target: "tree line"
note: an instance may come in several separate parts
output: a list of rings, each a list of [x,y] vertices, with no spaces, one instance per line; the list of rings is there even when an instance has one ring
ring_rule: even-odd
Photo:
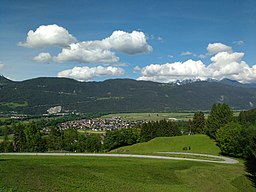
[[[13,141],[10,141],[7,139],[0,143],[0,152],[47,152],[45,151],[51,152],[55,151],[64,152],[99,152],[101,149],[101,139],[99,135],[93,134],[89,134],[79,133],[76,129],[71,129],[61,130],[53,126],[49,127],[49,131],[47,135],[42,134],[42,129],[34,124],[30,123],[28,124],[24,124],[14,125],[14,134]]]
[[[4,135],[6,135],[4,141],[0,143],[0,152],[36,152],[57,151],[80,152],[96,152],[103,151],[105,152],[122,146],[131,145],[136,143],[148,141],[156,137],[160,137],[167,136],[165,137],[181,135],[180,127],[178,123],[165,120],[161,120],[162,121],[144,123],[137,127],[125,129],[119,129],[110,131],[106,131],[105,135],[80,133],[75,129],[71,129],[61,130],[55,126],[51,126],[47,128],[50,131],[46,134],[43,133],[43,126],[39,126],[34,123],[13,125],[12,128],[13,137],[13,141],[8,140],[7,136],[9,133],[7,128],[1,131],[5,131]]]
[[[220,148],[223,154],[231,156],[247,158],[256,158],[255,154],[256,150],[255,146],[256,136],[256,123],[255,119],[251,118],[252,111],[256,116],[255,109],[247,111],[241,111],[238,118],[234,117],[233,112],[228,105],[224,104],[214,104],[208,117],[206,123],[206,133],[211,137],[217,141],[217,144]],[[243,116],[243,118],[240,117]]]
[[[0,142],[0,151],[3,152],[15,151],[20,152],[34,152],[57,151],[82,152],[90,152],[109,151],[116,148],[127,145],[131,145],[136,143],[148,141],[156,137],[165,137],[176,136],[184,134],[206,134],[215,139],[223,154],[244,158],[255,157],[256,151],[256,109],[245,111],[241,111],[238,117],[234,117],[232,109],[227,104],[214,104],[207,118],[205,116],[203,112],[198,112],[194,113],[193,119],[186,122],[176,122],[164,120],[144,123],[135,128],[107,131],[105,135],[87,134],[81,133],[74,129],[61,130],[51,124],[47,135],[43,134],[42,129],[43,126],[35,123],[23,124],[16,124],[12,126],[12,131],[14,135],[13,141],[9,141],[7,137],[4,138],[4,142]],[[8,135],[8,129],[1,131]]]

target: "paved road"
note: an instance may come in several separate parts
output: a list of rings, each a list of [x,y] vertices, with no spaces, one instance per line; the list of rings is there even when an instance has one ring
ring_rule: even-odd
[[[217,156],[202,154],[187,153],[177,152],[155,152],[158,154],[180,154],[206,157],[210,157],[220,159],[224,161],[218,161],[201,159],[183,158],[177,157],[159,156],[149,155],[129,154],[117,154],[97,153],[0,153],[0,155],[21,155],[19,156],[25,155],[30,156],[28,155],[35,156],[87,156],[106,157],[123,157],[142,158],[158,159],[177,160],[188,161],[207,162],[212,163],[231,164],[237,164],[238,162],[239,161],[230,158],[221,156]]]
[[[226,157],[222,156],[218,156],[205,154],[192,153],[176,152],[155,152],[158,154],[172,154],[187,155],[199,156],[203,157],[207,157],[219,159],[223,160],[225,161],[219,161],[220,163],[231,164],[237,164],[238,162],[239,161]],[[212,162],[211,160],[205,160],[208,162]],[[215,161],[214,162],[218,162],[216,161]]]

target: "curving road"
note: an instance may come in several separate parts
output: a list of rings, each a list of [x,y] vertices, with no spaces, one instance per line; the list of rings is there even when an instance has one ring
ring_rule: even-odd
[[[204,160],[202,161],[209,162],[214,162],[218,163],[216,162],[227,164],[235,164],[239,163],[238,161],[227,157],[221,156],[212,155],[204,154],[192,153],[176,152],[155,152],[158,154],[171,154],[186,155],[191,155],[196,156],[207,157],[219,159],[224,160],[222,161],[218,161],[208,160]],[[192,160],[189,158],[184,158],[187,159]],[[200,159],[195,159],[198,160],[202,160]]]
[[[218,161],[201,159],[187,158],[175,157],[159,156],[149,155],[129,154],[117,154],[97,153],[0,153],[0,155],[20,155],[20,156],[24,155],[29,156],[29,155],[34,156],[83,156],[110,157],[124,157],[143,158],[158,159],[177,160],[188,161],[207,162],[212,163],[231,164],[236,164],[239,162],[238,161],[227,157],[210,155],[204,154],[189,153],[177,152],[155,152],[158,154],[174,154],[189,155],[205,157],[209,157],[224,160],[222,161]]]

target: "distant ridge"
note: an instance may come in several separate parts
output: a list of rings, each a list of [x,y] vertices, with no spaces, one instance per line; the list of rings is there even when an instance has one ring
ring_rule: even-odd
[[[242,84],[238,82],[226,79],[219,81],[188,81],[179,85],[167,83],[160,83],[148,81],[139,81],[131,79],[111,79],[100,82],[80,82],[73,79],[52,77],[44,77],[26,80],[19,82],[12,81],[0,75],[0,110],[3,112],[12,112],[32,114],[45,114],[49,108],[57,106],[62,106],[62,112],[81,112],[85,113],[106,112],[112,113],[119,112],[159,112],[184,111],[209,110],[214,102],[225,102],[235,109],[249,109],[256,106],[256,87],[252,84]],[[9,102],[22,104],[26,103],[26,105],[8,106]]]
[[[256,83],[246,84],[239,83],[238,81],[225,78],[220,81],[219,82],[224,84],[234,86],[241,87],[252,88],[256,88]]]
[[[7,84],[12,82],[14,82],[5,77],[1,74],[0,75],[0,85]]]

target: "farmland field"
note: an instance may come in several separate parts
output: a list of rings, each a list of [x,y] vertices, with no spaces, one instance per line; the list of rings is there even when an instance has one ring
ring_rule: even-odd
[[[78,132],[82,133],[95,134],[105,134],[105,131],[101,131],[87,130],[78,130]]]
[[[22,103],[8,102],[0,102],[0,107],[3,106],[8,107],[12,109],[14,109],[18,107],[21,107],[28,106],[28,103],[26,102]]]
[[[193,118],[194,114],[194,112],[178,112],[176,113],[172,112],[170,113],[125,113],[111,114],[105,115],[101,117],[103,119],[115,117],[122,117],[128,120],[134,121],[137,120],[152,121],[167,120],[174,119],[172,118],[179,120],[188,121],[188,120]],[[234,111],[234,116],[238,116],[240,112],[241,111]],[[209,112],[204,112],[206,119],[209,114]]]
[[[175,118],[178,120],[188,120],[193,118],[194,113],[190,112],[185,112],[183,113],[127,113],[111,114],[100,117],[103,118],[119,117],[122,117],[128,120],[137,120],[154,121],[161,120],[166,119],[166,120],[170,119]]]

